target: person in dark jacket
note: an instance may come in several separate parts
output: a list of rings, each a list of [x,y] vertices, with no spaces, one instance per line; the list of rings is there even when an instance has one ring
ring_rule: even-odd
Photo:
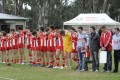
[[[98,54],[100,47],[100,40],[99,36],[96,32],[96,30],[94,26],[91,26],[90,29],[91,34],[90,35],[90,49],[92,57],[92,70],[90,71],[94,71],[98,72],[99,70],[99,61]]]
[[[98,34],[100,37],[102,32],[101,28],[100,28],[98,32]]]

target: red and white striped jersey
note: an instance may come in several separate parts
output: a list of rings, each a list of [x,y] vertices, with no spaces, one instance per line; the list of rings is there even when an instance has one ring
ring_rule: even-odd
[[[31,35],[32,34],[28,33],[26,35],[27,45],[30,45]]]
[[[57,46],[62,47],[63,45],[63,39],[60,33],[58,33],[57,36],[58,37],[57,42]]]
[[[22,32],[20,33],[19,34],[19,44],[24,44],[25,42],[25,37],[23,32]]]
[[[36,47],[40,47],[40,33],[38,33],[36,40]]]
[[[36,38],[37,37],[33,36],[31,38],[31,48],[36,48]]]
[[[7,43],[7,47],[12,47],[11,35],[9,34],[8,34],[6,39]]]
[[[2,37],[0,35],[0,49],[1,47],[1,39]]]
[[[90,51],[89,47],[85,47],[89,49],[84,53],[84,57],[86,57],[90,58]]]
[[[54,32],[51,32],[48,36],[48,47],[55,47],[56,45],[56,40]]]
[[[40,46],[42,47],[46,47],[47,45],[47,41],[46,34],[45,33],[41,33],[40,36],[40,44],[41,42]]]
[[[75,32],[71,35],[72,37],[71,36],[72,42],[72,48],[75,49],[76,49],[77,45],[77,33]]]
[[[6,48],[7,46],[6,41],[6,37],[1,37],[1,46],[2,48]]]
[[[18,45],[18,34],[14,32],[13,34],[12,32],[12,44],[13,46]]]

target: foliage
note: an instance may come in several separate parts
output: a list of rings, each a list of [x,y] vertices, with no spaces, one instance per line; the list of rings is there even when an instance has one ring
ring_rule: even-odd
[[[18,15],[22,16],[27,17],[30,19],[27,26],[36,28],[41,26],[48,27],[50,25],[55,25],[62,26],[63,22],[73,18],[79,14],[82,13],[107,13],[110,17],[114,19],[118,18],[120,11],[120,0],[74,0],[74,2],[70,3],[71,0],[0,0],[0,12],[11,14]],[[28,5],[32,8],[30,9],[27,8]],[[27,7],[23,8],[23,5]]]

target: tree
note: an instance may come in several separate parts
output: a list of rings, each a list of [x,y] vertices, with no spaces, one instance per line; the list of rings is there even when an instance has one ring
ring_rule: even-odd
[[[50,25],[55,25],[62,26],[63,22],[73,18],[79,14],[82,13],[106,13],[111,16],[110,17],[114,19],[118,18],[120,11],[120,0],[75,0],[70,4],[69,5],[69,0],[0,0],[0,12],[11,14],[19,15],[21,16],[28,17],[29,19],[28,26],[36,28],[41,26],[46,27]],[[31,10],[27,9],[28,4],[30,7],[31,5]],[[24,9],[23,6],[26,6]]]

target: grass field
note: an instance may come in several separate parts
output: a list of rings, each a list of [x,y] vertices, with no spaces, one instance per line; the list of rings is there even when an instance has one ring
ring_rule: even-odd
[[[85,72],[76,71],[72,70],[75,68],[75,65],[72,66],[72,69],[67,70],[53,69],[49,69],[45,67],[34,67],[29,65],[13,64],[11,65],[13,66],[6,66],[6,64],[0,64],[0,80],[120,80],[120,70],[119,72],[119,73],[105,73],[101,71],[103,71],[102,69],[103,65],[100,65],[100,72],[89,72],[91,71]],[[89,64],[89,71],[91,67],[91,64]],[[118,68],[120,69],[120,67]]]

